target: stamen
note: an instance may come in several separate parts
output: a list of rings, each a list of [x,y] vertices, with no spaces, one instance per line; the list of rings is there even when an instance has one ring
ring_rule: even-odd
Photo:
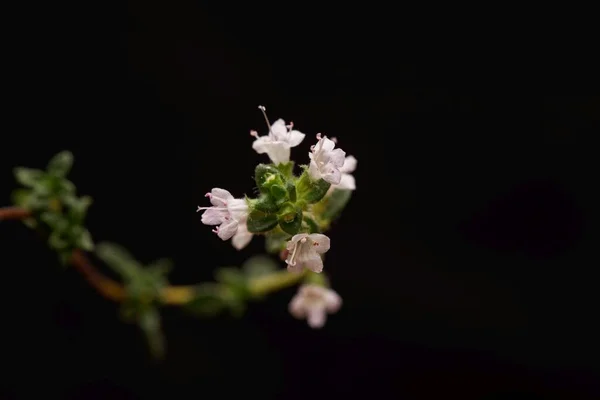
[[[272,134],[271,129],[271,125],[269,122],[269,120],[266,113],[266,109],[264,106],[260,105],[258,107],[261,111],[263,115],[266,122],[267,126],[269,130],[269,134],[271,135]]]
[[[219,226],[218,226],[212,230],[212,232],[218,234],[219,228]]]
[[[322,136],[321,133],[317,133],[316,138],[319,140],[321,140]]]
[[[330,139],[333,143],[334,141],[334,144],[337,144],[338,140],[337,137],[333,137]]]
[[[212,193],[209,192],[205,194],[205,197],[211,198],[212,194]]]
[[[297,242],[296,245],[294,247],[293,251],[291,255],[289,264],[293,266],[297,265],[296,264],[296,260],[295,260],[299,246],[299,245]],[[305,238],[301,240],[301,241],[305,239]]]
[[[250,136],[258,138],[258,132],[255,130],[251,130],[250,132]]]

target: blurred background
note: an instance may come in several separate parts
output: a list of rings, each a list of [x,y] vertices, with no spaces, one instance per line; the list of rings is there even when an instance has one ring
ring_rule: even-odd
[[[529,43],[506,44],[503,34],[480,38],[456,26],[432,31],[407,27],[411,14],[350,15],[348,10],[307,10],[299,6],[266,10],[255,5],[150,4],[132,1],[126,10],[73,12],[41,10],[9,39],[0,169],[2,204],[9,204],[13,166],[43,167],[53,154],[67,148],[76,155],[71,177],[80,192],[94,197],[87,224],[96,241],[112,241],[126,246],[142,263],[171,256],[176,266],[169,279],[176,285],[211,280],[214,267],[236,265],[265,248],[260,237],[240,253],[211,233],[195,211],[211,188],[224,187],[237,196],[252,193],[254,165],[268,160],[251,149],[250,128],[265,134],[266,127],[257,105],[266,105],[270,119],[284,118],[308,136],[291,154],[298,164],[305,162],[316,132],[337,137],[339,146],[358,159],[357,189],[343,216],[329,233],[332,243],[325,269],[345,306],[316,332],[287,314],[287,304],[295,292],[293,287],[252,306],[243,318],[192,319],[168,308],[163,315],[169,355],[161,365],[152,362],[138,328],[118,321],[117,306],[102,298],[73,270],[62,270],[53,252],[32,232],[17,222],[1,222],[3,288],[1,342],[2,390],[6,398],[52,397],[61,398],[226,398],[242,395],[272,399],[329,398],[348,395],[414,399],[456,395],[464,398],[593,398],[598,392],[598,298],[592,217],[597,178],[591,174],[596,149],[587,143],[589,134],[597,134],[600,100],[591,82],[595,67],[572,47],[568,63],[556,53],[550,62],[532,53]],[[555,45],[550,39],[532,46],[538,50]]]

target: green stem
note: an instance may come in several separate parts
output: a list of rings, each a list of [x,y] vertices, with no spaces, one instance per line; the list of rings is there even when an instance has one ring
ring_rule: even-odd
[[[256,296],[260,296],[283,289],[284,288],[292,286],[303,280],[306,275],[306,270],[300,273],[296,273],[285,271],[280,271],[261,277],[253,279],[249,282],[249,289],[252,295]]]

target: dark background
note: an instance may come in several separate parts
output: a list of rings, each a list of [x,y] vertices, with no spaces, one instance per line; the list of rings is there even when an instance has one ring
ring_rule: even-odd
[[[10,169],[16,165],[43,167],[51,156],[64,148],[73,151],[76,161],[71,177],[81,193],[95,197],[87,223],[96,241],[110,240],[124,245],[143,262],[169,256],[177,263],[170,282],[183,285],[211,279],[213,267],[239,264],[264,246],[260,237],[240,253],[211,233],[194,211],[211,187],[225,187],[238,196],[252,191],[253,166],[267,158],[252,151],[249,129],[266,130],[257,105],[266,105],[271,121],[282,116],[308,136],[291,155],[302,164],[317,132],[338,137],[340,147],[358,158],[357,190],[342,219],[331,229],[332,246],[325,269],[345,304],[320,332],[287,315],[287,304],[295,289],[284,290],[253,306],[242,319],[194,320],[168,309],[163,317],[169,348],[165,363],[152,364],[137,328],[118,321],[117,306],[103,299],[72,270],[63,271],[40,239],[19,223],[2,222],[3,317],[1,331],[2,385],[8,397],[109,398],[226,398],[241,394],[269,399],[300,399],[350,395],[408,399],[449,397],[466,398],[581,398],[598,393],[598,302],[592,216],[597,178],[591,171],[597,151],[587,139],[597,134],[600,100],[592,80],[595,68],[577,48],[543,59],[531,50],[555,46],[553,40],[529,42],[502,34],[467,33],[464,41],[459,27],[400,31],[411,15],[385,20],[386,11],[348,17],[339,10],[308,20],[299,11],[228,4],[208,7],[186,3],[157,6],[134,3],[105,17],[91,12],[40,10],[11,40],[1,152],[2,202],[7,204],[14,185]]]

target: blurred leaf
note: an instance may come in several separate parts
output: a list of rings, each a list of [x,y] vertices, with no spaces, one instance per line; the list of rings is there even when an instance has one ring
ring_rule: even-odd
[[[84,196],[79,198],[74,197],[72,198],[68,198],[66,205],[70,206],[69,211],[69,215],[74,222],[78,223],[82,223],[85,218],[87,211],[89,207],[92,203],[92,198],[89,196]]]
[[[216,270],[215,275],[216,280],[232,290],[234,294],[240,297],[246,297],[248,293],[247,283],[246,278],[242,272],[239,268],[231,267],[223,267]]]
[[[96,245],[96,253],[99,258],[118,273],[125,279],[134,279],[142,268],[139,262],[133,258],[133,257],[126,249],[119,245],[113,243],[103,242]]]
[[[285,245],[290,235],[282,231],[278,227],[277,231],[270,232],[266,235],[265,240],[265,246],[267,252],[273,254],[278,253],[285,248]]]
[[[15,178],[17,182],[24,186],[28,187],[32,187],[36,186],[39,182],[41,178],[45,176],[45,172],[41,170],[37,169],[33,169],[24,167],[16,167],[13,171]]]
[[[322,217],[329,220],[333,220],[339,217],[341,213],[349,201],[353,191],[347,190],[336,189],[331,194],[326,201],[325,208],[323,212]]]
[[[69,243],[68,242],[62,235],[62,232],[58,231],[54,231],[49,235],[48,240],[48,244],[52,249],[57,250],[63,250],[67,248]]]
[[[80,235],[77,242],[77,247],[78,247],[83,250],[87,251],[91,251],[94,249],[94,245],[90,232],[86,229],[84,229],[82,233]]]
[[[29,198],[31,195],[31,190],[29,189],[25,189],[19,188],[21,189],[15,189],[11,194],[11,200],[14,205],[22,207],[26,207],[27,202]]]
[[[72,195],[76,192],[76,188],[74,184],[74,183],[67,179],[61,179],[59,182],[59,186],[61,193],[62,196]]]
[[[40,220],[46,224],[53,229],[55,229],[59,226],[60,222],[63,218],[61,215],[53,212],[45,211],[47,212],[43,212],[40,216]]]
[[[222,298],[220,285],[215,283],[207,283],[196,286],[195,295],[193,299],[184,307],[190,312],[196,315],[203,316],[214,316],[221,312],[226,306]]]
[[[62,151],[51,158],[48,164],[47,169],[48,173],[55,176],[60,177],[65,177],[70,171],[73,164],[73,156],[71,152],[67,151]]]
[[[242,265],[242,269],[247,278],[256,278],[262,276],[267,275],[274,271],[278,270],[278,264],[271,258],[267,256],[263,255],[258,255],[250,258]]]
[[[166,258],[162,258],[151,263],[147,268],[147,269],[153,276],[158,277],[163,277],[167,275],[173,268],[173,261]]]
[[[321,232],[318,224],[313,217],[313,216],[307,213],[304,213],[304,217],[303,221],[306,225],[309,231],[309,233],[319,233]]]
[[[160,314],[157,308],[153,307],[141,313],[138,318],[138,323],[146,337],[149,348],[153,358],[160,359],[164,358],[166,348],[165,343],[165,339],[161,327]]]

